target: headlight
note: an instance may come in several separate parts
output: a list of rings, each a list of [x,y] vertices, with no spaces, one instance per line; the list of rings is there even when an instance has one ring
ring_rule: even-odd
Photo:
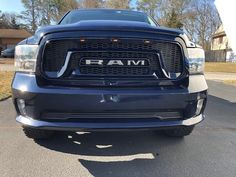
[[[38,52],[38,45],[19,45],[15,47],[15,65],[16,71],[34,72],[35,72],[36,65],[36,61]]]
[[[189,55],[188,59],[189,65],[189,70],[190,74],[199,74],[204,72],[205,62],[205,54],[203,49],[199,48],[190,48],[186,49],[188,50],[188,55]]]

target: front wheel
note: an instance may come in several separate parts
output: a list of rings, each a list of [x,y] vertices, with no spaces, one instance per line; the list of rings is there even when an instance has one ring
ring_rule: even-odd
[[[47,139],[51,138],[54,133],[54,131],[48,130],[35,129],[33,128],[27,127],[23,127],[23,130],[25,134],[28,138],[37,139]]]
[[[187,126],[189,127],[185,126],[187,127],[180,127],[172,129],[164,130],[163,133],[169,136],[176,137],[183,137],[191,134],[194,128],[194,126]]]

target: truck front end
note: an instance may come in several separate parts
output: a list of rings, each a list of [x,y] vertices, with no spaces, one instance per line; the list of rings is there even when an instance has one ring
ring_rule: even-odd
[[[17,70],[12,84],[13,100],[17,113],[16,120],[21,123],[27,136],[33,138],[45,138],[56,130],[65,130],[76,131],[80,130],[149,129],[162,129],[166,134],[174,136],[184,136],[190,134],[196,124],[202,121],[204,117],[203,113],[205,108],[207,96],[207,85],[203,74],[204,66],[204,51],[194,44],[190,42],[183,32],[176,30],[152,26],[143,22],[136,21],[106,20],[85,20],[77,23],[56,25],[39,30],[34,36],[22,42],[16,47],[15,62]],[[126,13],[130,11],[122,11],[117,14]],[[103,10],[107,12],[113,10]]]

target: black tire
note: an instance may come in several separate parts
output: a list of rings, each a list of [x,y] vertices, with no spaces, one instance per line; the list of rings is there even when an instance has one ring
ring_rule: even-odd
[[[37,139],[48,139],[52,137],[54,133],[54,131],[48,130],[35,129],[33,128],[27,127],[23,127],[23,130],[25,134],[28,138]]]
[[[194,128],[194,126],[187,126],[189,127],[185,126],[187,127],[180,127],[172,129],[165,130],[163,131],[165,135],[173,137],[183,137],[189,135],[190,135]]]

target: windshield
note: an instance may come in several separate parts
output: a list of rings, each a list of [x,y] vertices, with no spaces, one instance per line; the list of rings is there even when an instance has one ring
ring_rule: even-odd
[[[131,21],[142,22],[147,23],[153,26],[157,26],[155,22],[149,17],[144,13],[134,11],[114,10],[74,10],[70,12],[63,18],[59,24],[63,24],[62,25],[74,23],[85,20],[116,20]]]

